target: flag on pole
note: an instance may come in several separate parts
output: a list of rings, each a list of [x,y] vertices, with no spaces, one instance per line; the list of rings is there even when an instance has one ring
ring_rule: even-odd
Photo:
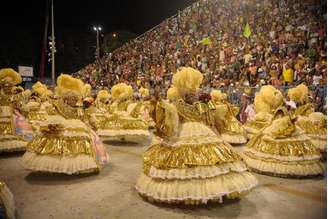
[[[251,32],[248,22],[247,22],[244,28],[243,32],[243,36],[247,38],[249,38],[251,34]]]

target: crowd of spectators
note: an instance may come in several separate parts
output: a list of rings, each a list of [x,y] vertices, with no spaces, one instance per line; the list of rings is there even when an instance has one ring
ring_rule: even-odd
[[[326,97],[326,91],[321,89],[319,85],[326,86],[327,69],[326,60],[326,1],[319,0],[200,0],[172,17],[164,21],[156,27],[121,47],[110,54],[103,57],[75,73],[76,76],[91,84],[93,88],[98,89],[111,86],[122,81],[129,83],[135,88],[142,86],[152,89],[159,85],[164,94],[169,85],[171,77],[180,66],[189,66],[199,69],[205,76],[203,89],[219,88],[231,91],[229,97],[231,101],[235,101],[233,96],[235,91],[241,88],[250,87],[254,90],[264,84],[271,84],[277,87],[292,86],[302,83],[313,86],[314,102],[318,97],[322,102]],[[249,36],[245,33],[246,25],[250,26],[248,30]]]

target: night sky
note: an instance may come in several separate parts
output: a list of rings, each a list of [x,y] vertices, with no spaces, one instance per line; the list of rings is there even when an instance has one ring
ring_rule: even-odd
[[[60,35],[64,31],[76,32],[93,35],[92,26],[97,24],[103,27],[104,33],[108,33],[117,30],[127,30],[139,35],[158,24],[163,20],[177,13],[178,9],[182,9],[196,1],[194,0],[97,0],[90,1],[76,0],[54,0],[55,12],[55,27],[56,35]],[[2,9],[0,15],[0,24],[1,28],[0,41],[0,67],[8,67],[7,66],[16,68],[18,64],[32,65],[37,68],[39,64],[44,28],[46,9],[46,4],[50,4],[50,0],[44,0],[22,1],[13,0],[11,1],[6,1],[6,6],[2,5]],[[50,16],[50,6],[48,11]]]

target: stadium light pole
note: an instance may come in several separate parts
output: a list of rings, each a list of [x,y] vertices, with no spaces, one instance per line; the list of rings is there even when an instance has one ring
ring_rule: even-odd
[[[54,28],[54,0],[52,0],[51,5],[52,25],[51,42],[52,47],[51,48],[52,65],[52,84],[55,85],[55,51],[56,53],[55,45]]]
[[[96,59],[99,59],[100,57],[100,52],[99,37],[99,32],[103,29],[99,26],[95,26],[94,25],[93,30],[96,31],[96,44],[97,42],[96,47],[96,57],[97,55]]]

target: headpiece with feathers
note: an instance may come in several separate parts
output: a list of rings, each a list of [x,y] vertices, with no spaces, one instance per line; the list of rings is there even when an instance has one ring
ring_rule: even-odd
[[[33,92],[37,93],[40,96],[46,95],[48,94],[48,90],[47,86],[43,84],[39,81],[35,83],[32,87]]]
[[[262,86],[259,93],[257,93],[254,100],[254,104],[256,112],[266,112],[271,113],[277,109],[277,108],[283,104],[283,96],[279,90],[270,85],[264,85],[266,86]]]
[[[132,97],[133,95],[133,88],[131,86],[124,83],[121,83],[114,85],[111,90],[112,98],[115,102],[115,100],[119,100]]]
[[[5,68],[0,70],[0,82],[1,84],[5,84],[16,85],[21,83],[22,81],[21,75],[11,68]]]
[[[104,99],[108,99],[110,96],[109,92],[106,90],[100,90],[97,95],[97,100]]]
[[[171,101],[177,100],[179,97],[179,95],[177,89],[174,87],[172,87],[168,89],[167,94],[167,99]]]
[[[294,88],[290,88],[288,91],[288,97],[292,100],[297,103],[303,104],[309,101],[308,100],[309,91],[307,86],[303,84],[300,84]]]
[[[85,84],[83,88],[83,97],[89,97],[91,94],[92,88],[90,84]]]
[[[181,67],[177,72],[177,73],[173,75],[173,80],[172,78],[173,85],[178,91],[180,96],[182,96],[186,94],[187,93],[195,93],[200,86],[203,80],[203,76],[202,73],[195,69],[190,67]]]
[[[84,83],[79,79],[73,78],[72,76],[65,74],[61,74],[57,79],[57,86],[55,89],[56,94],[60,96],[62,96],[66,94],[67,93],[73,93],[79,96],[83,96],[84,92]]]
[[[225,100],[227,97],[228,96],[224,93],[223,93],[219,90],[212,90],[210,94],[211,96],[212,101],[216,102],[219,101]]]
[[[327,121],[327,116],[320,112],[314,112],[310,114],[309,113],[309,118],[313,120],[318,122],[319,123],[324,127],[326,127]]]
[[[147,98],[145,97],[149,97],[150,93],[149,95],[149,90],[146,88],[141,87],[139,90],[139,94],[140,93],[142,97]]]

